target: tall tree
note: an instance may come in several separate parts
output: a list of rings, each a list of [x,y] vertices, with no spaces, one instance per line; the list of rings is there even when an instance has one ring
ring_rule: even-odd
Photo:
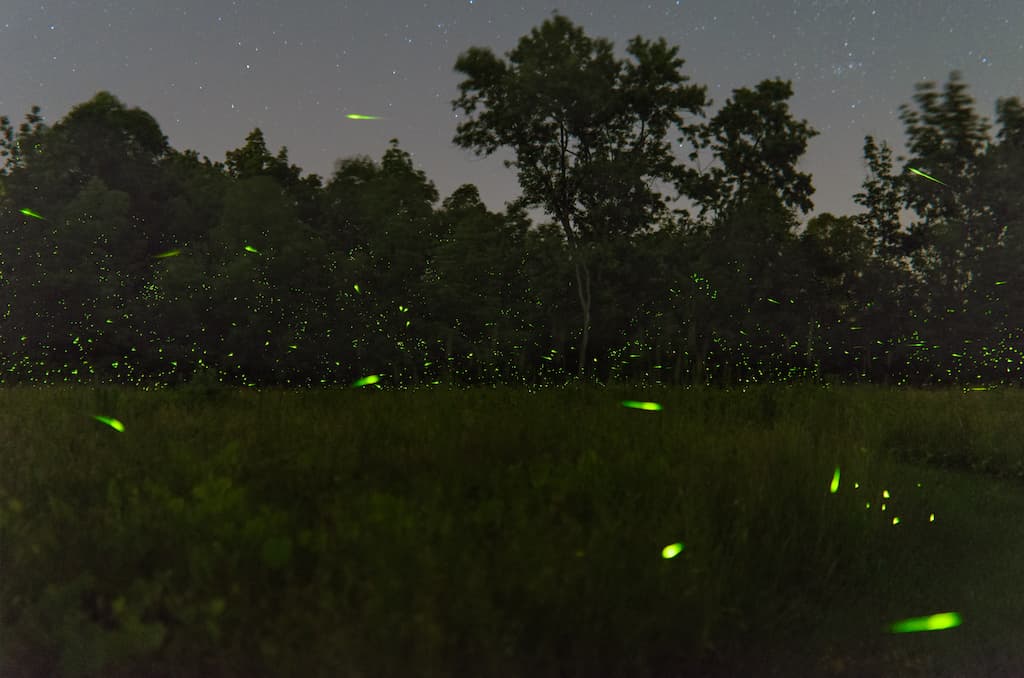
[[[227,152],[225,165],[228,175],[236,179],[243,179],[258,176],[268,176],[274,179],[293,203],[301,220],[312,227],[319,217],[319,195],[322,187],[320,177],[314,173],[302,179],[300,167],[289,165],[287,147],[281,147],[276,157],[269,153],[262,130],[256,128],[247,136],[245,147]]]
[[[973,110],[973,99],[966,94],[966,85],[961,82],[959,72],[953,71],[940,99],[933,82],[917,83],[914,99],[921,111],[915,111],[905,104],[899,107],[908,138],[907,147],[913,155],[903,170],[908,173],[911,167],[931,178],[916,175],[917,182],[906,182],[906,204],[922,219],[911,226],[911,235],[923,245],[917,252],[915,267],[929,274],[929,282],[935,292],[935,309],[945,308],[954,303],[958,306],[972,274],[970,261],[980,247],[990,243],[992,234],[984,228],[984,207],[971,200],[971,188],[977,184],[980,162],[988,143],[988,123]]]
[[[521,206],[542,206],[562,230],[572,259],[583,322],[578,351],[578,371],[584,376],[592,310],[591,274],[587,262],[587,243],[607,239],[617,233],[629,235],[651,225],[666,208],[664,199],[649,187],[650,178],[683,184],[695,175],[676,167],[665,136],[672,125],[695,142],[696,129],[683,124],[681,113],[701,114],[706,102],[706,88],[682,84],[689,79],[678,72],[684,61],[662,39],[653,43],[634,37],[626,50],[638,63],[616,61],[609,40],[589,38],[568,19],[557,14],[520,40],[507,63],[485,48],[474,47],[459,56],[454,69],[468,77],[459,85],[461,96],[451,103],[471,115],[482,105],[486,110],[458,126],[454,143],[488,155],[501,146],[511,146],[518,159],[505,165],[516,167],[523,192]]]
[[[753,89],[739,88],[700,132],[700,148],[711,148],[721,165],[712,167],[700,175],[698,201],[702,208],[701,216],[712,209],[719,218],[748,198],[751,192],[765,186],[788,208],[798,208],[806,214],[814,207],[810,197],[814,192],[810,175],[796,171],[796,164],[805,152],[809,139],[819,134],[805,122],[792,119],[786,102],[793,94],[791,82],[776,79],[762,81]]]

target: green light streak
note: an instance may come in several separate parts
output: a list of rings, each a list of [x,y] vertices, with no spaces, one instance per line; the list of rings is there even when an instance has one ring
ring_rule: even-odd
[[[948,186],[943,182],[938,180],[912,167],[907,168],[915,174],[934,182],[938,183],[944,186]]]
[[[661,410],[662,406],[658,403],[653,402],[633,401],[622,401],[621,404],[625,407],[654,411]]]
[[[97,415],[94,415],[94,419],[108,425],[112,428],[119,432],[124,432],[124,427],[122,423],[116,419]]]
[[[256,249],[251,246],[246,245],[244,249],[249,252],[259,254],[259,253]]]
[[[180,249],[174,249],[154,256],[153,258],[166,258],[180,255],[181,251]]]
[[[834,473],[830,486],[830,493],[836,493],[838,490],[840,482],[840,471],[839,467],[836,467]]]
[[[939,630],[951,628],[961,625],[961,619],[958,613],[951,612],[947,612],[921,617],[904,619],[893,623],[889,626],[889,630],[893,633],[902,633]]]
[[[42,220],[46,220],[45,219],[33,211],[27,208],[20,209],[20,213],[25,215],[31,217]]]
[[[353,383],[352,386],[354,388],[360,387],[366,385],[376,384],[379,380],[379,376],[375,375],[371,375],[360,379]]]
[[[348,114],[346,117],[353,120],[378,120],[383,118],[376,116],[372,116],[356,114]]]

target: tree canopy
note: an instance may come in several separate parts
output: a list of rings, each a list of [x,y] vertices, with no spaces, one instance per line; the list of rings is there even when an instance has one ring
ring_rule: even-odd
[[[775,79],[736,89],[712,116],[706,86],[690,84],[676,47],[635,36],[619,61],[612,46],[557,14],[522,38],[503,59],[484,47],[469,47],[454,63],[463,80],[451,105],[467,114],[453,141],[483,156],[508,147],[523,196],[498,213],[487,211],[475,186],[465,183],[444,199],[394,138],[379,162],[364,156],[342,158],[326,181],[290,163],[286,147],[272,154],[259,127],[221,162],[170,147],[155,118],[104,90],[49,127],[35,106],[17,130],[0,116],[0,342],[5,381],[177,383],[209,369],[233,384],[326,386],[377,373],[395,383],[500,381],[538,383],[572,377],[722,384],[799,378],[921,383],[990,383],[1020,379],[1024,326],[1024,108],[1016,97],[997,101],[997,134],[977,113],[958,72],[939,93],[933,82],[918,85],[911,104],[900,107],[911,158],[894,158],[886,140],[864,138],[865,181],[855,200],[865,211],[852,215],[817,214],[799,234],[797,214],[812,210],[813,178],[796,168],[816,130],[790,115],[791,82]],[[532,225],[524,210],[541,206],[551,221]],[[700,209],[696,216],[669,206],[682,196]],[[703,149],[715,157],[711,167],[692,166]],[[660,183],[675,189],[670,197],[653,188]]]

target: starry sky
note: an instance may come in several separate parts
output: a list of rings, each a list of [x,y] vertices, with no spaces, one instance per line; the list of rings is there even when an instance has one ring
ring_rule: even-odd
[[[862,211],[851,199],[866,176],[861,147],[866,133],[888,141],[899,155],[905,147],[898,105],[912,102],[915,82],[933,80],[941,89],[952,70],[961,70],[978,112],[994,123],[996,98],[1024,95],[1024,3],[1019,0],[767,0],[755,3],[742,0],[385,0],[346,2],[335,0],[5,0],[0,22],[0,111],[17,127],[35,103],[50,126],[101,89],[113,92],[128,108],[138,106],[155,117],[173,147],[223,162],[225,151],[241,147],[252,128],[262,128],[271,154],[286,145],[291,162],[328,180],[338,159],[364,154],[379,162],[392,136],[435,184],[442,200],[462,183],[476,183],[489,210],[500,211],[520,193],[514,170],[501,164],[514,156],[507,148],[483,159],[451,143],[460,117],[451,105],[463,76],[452,69],[458,55],[472,46],[488,47],[501,58],[556,9],[592,37],[610,38],[620,59],[630,38],[637,35],[677,46],[691,84],[706,85],[713,104],[705,110],[710,118],[736,89],[776,77],[793,80],[790,110],[821,133],[812,139],[799,168],[813,174],[815,213],[852,214]],[[381,120],[347,120],[352,113],[379,116]],[[690,149],[679,149],[682,161]]]

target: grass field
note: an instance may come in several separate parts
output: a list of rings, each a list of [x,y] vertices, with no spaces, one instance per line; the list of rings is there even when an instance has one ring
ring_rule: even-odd
[[[1024,392],[1009,389],[912,391],[865,386],[765,386],[727,390],[622,386],[526,389],[163,392],[110,388],[0,388],[0,676],[726,676],[1024,676],[1024,416]],[[891,633],[893,621],[955,611],[961,625],[928,633]]]

